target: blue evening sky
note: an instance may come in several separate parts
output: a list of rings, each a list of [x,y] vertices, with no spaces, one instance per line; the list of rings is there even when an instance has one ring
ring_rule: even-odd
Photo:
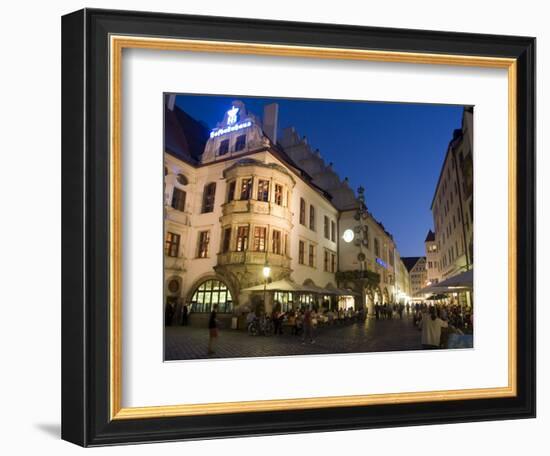
[[[401,256],[424,256],[424,240],[429,229],[434,228],[430,205],[448,144],[452,137],[453,130],[461,127],[462,106],[419,104],[268,98],[237,96],[179,95],[176,100],[177,105],[193,117],[204,122],[211,128],[223,119],[225,111],[231,108],[231,102],[237,99],[244,102],[248,110],[262,118],[264,104],[275,102],[279,103],[279,131],[293,125],[300,136],[306,136],[312,148],[318,148],[326,163],[333,162],[333,167],[341,178],[348,177],[354,191],[360,184],[365,187],[367,207],[395,238]]]

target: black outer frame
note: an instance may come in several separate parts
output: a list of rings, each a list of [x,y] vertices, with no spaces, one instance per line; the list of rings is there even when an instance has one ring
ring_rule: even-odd
[[[535,417],[535,87],[535,38],[350,26],[122,11],[84,9],[62,17],[62,438],[82,446],[93,446],[129,443],[341,430]],[[517,225],[517,375],[517,397],[508,398],[343,407],[321,409],[110,421],[109,414],[109,40],[110,34],[130,35],[313,46],[517,58],[517,98],[517,220],[523,221]]]

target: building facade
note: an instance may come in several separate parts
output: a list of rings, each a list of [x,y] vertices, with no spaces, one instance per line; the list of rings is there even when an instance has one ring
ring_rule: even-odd
[[[435,234],[432,230],[429,230],[425,240],[426,263],[427,279],[427,284],[428,286],[437,284],[440,280],[441,274],[439,268],[439,252],[436,239]]]
[[[437,253],[437,260],[433,257],[433,261],[437,261],[437,277],[441,281],[473,268],[473,172],[473,108],[464,108],[461,129],[455,130],[452,139],[449,144],[436,187],[431,207],[435,231],[435,246]]]
[[[358,308],[396,300],[396,247],[392,237],[366,209],[363,195],[356,196],[347,183],[343,180],[292,130],[286,131],[279,142],[277,136],[277,105],[265,106],[262,120],[248,110],[242,101],[234,101],[216,127],[211,132],[176,106],[174,96],[167,96],[165,110],[164,192],[165,230],[164,262],[166,305],[174,306],[177,319],[184,304],[190,309],[192,319],[202,324],[215,303],[222,318],[242,314],[255,305],[255,293],[248,289],[281,281],[291,283],[298,292],[277,291],[267,294],[262,310],[270,311],[276,301],[284,310],[303,305],[338,305],[343,300]],[[359,222],[364,237],[359,243],[342,241],[343,230],[356,230]],[[262,274],[266,265],[269,269],[268,279]],[[357,212],[360,208],[363,212],[358,221]]]
[[[404,264],[410,275],[410,290],[413,299],[422,300],[426,297],[419,292],[427,286],[428,278],[428,274],[426,266],[426,257],[422,256],[420,257],[403,257],[402,259]]]

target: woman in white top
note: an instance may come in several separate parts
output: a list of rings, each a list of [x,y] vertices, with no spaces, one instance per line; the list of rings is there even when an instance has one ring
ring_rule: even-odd
[[[419,327],[422,332],[422,345],[423,349],[435,349],[440,348],[441,328],[448,328],[448,323],[445,321],[437,317],[435,308],[431,307],[429,313],[423,313],[422,316]]]

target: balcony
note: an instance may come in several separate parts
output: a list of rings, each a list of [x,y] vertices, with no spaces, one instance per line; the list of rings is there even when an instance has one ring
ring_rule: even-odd
[[[225,216],[240,213],[247,213],[263,215],[269,215],[287,219],[290,220],[292,215],[288,208],[269,202],[260,201],[250,199],[252,200],[236,200],[226,203],[222,206],[223,210],[223,216]]]
[[[245,264],[250,265],[265,265],[266,259],[270,266],[275,267],[290,268],[290,258],[285,256],[271,253],[266,254],[265,252],[244,251],[246,252],[231,252],[220,254],[218,254],[218,265],[241,265]]]

